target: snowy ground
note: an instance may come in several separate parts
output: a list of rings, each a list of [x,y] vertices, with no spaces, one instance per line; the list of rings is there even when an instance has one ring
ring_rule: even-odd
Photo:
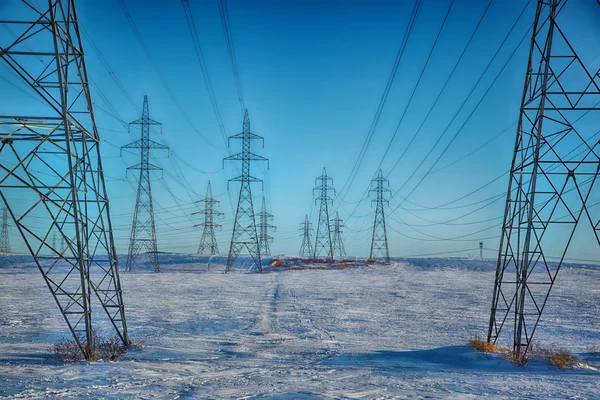
[[[600,360],[588,352],[593,345],[600,349],[600,285],[600,268],[568,267],[563,270],[536,338],[541,344],[568,347],[589,365],[562,371],[538,361],[520,369],[499,358],[476,353],[464,345],[473,334],[485,335],[494,270],[492,262],[435,259],[402,261],[393,265],[331,271],[282,271],[260,275],[238,272],[222,275],[222,260],[214,260],[209,272],[192,257],[164,255],[161,274],[139,271],[121,275],[132,339],[144,342],[145,348],[131,350],[123,361],[109,363],[58,365],[49,356],[53,343],[66,334],[66,327],[38,271],[18,257],[0,259],[0,341],[0,395],[18,398],[209,398],[294,399],[481,398],[600,398]]]

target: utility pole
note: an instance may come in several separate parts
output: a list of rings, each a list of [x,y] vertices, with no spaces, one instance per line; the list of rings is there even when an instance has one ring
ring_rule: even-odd
[[[127,170],[140,170],[135,209],[133,219],[127,260],[125,272],[129,272],[136,263],[141,255],[146,254],[150,257],[151,264],[155,272],[160,272],[156,236],[150,175],[150,171],[161,171],[162,168],[150,163],[150,149],[157,149],[168,150],[168,147],[149,139],[151,126],[162,126],[162,124],[149,118],[148,96],[144,96],[142,114],[141,118],[130,123],[129,128],[133,125],[139,125],[141,130],[141,139],[121,147],[121,149],[140,149],[140,163],[127,168]]]
[[[8,221],[8,211],[5,205],[2,211],[2,225],[0,233],[0,253],[11,253],[9,236]]]
[[[261,212],[258,214],[259,218],[259,240],[260,252],[261,256],[270,256],[271,254],[270,247],[269,243],[274,239],[268,234],[270,230],[276,230],[276,226],[272,225],[269,221],[273,219],[273,215],[267,212],[265,197],[263,195]]]
[[[337,254],[343,259],[346,255],[345,249],[343,243],[341,235],[342,233],[341,229],[343,226],[342,221],[339,217],[339,213],[336,211],[336,216],[333,221],[334,229],[332,247],[333,257]]]
[[[487,340],[496,344],[503,332],[512,342],[513,350],[517,357],[526,357],[544,309],[577,227],[582,219],[591,226],[599,245],[599,220],[592,220],[588,205],[590,194],[598,177],[598,139],[593,139],[595,130],[593,126],[576,124],[585,114],[588,119],[599,115],[598,97],[600,90],[597,72],[588,70],[565,35],[569,31],[560,27],[565,20],[571,26],[569,11],[565,11],[566,1],[552,0],[538,0],[532,36],[507,195],[492,301]]]
[[[311,234],[312,230],[311,225],[313,225],[309,222],[308,215],[306,215],[305,220],[301,225],[302,237],[303,237],[299,255],[302,258],[308,258],[313,256],[313,252],[311,240]]]
[[[204,222],[195,226],[204,227],[198,250],[198,254],[205,255],[215,255],[219,254],[218,246],[215,234],[215,228],[219,228],[222,226],[214,222],[214,217],[225,215],[221,212],[214,209],[220,202],[213,197],[212,194],[211,184],[209,180],[205,197],[196,203],[204,203],[204,209],[201,211],[193,213],[192,215],[200,214],[204,214]]]
[[[251,183],[263,181],[252,176],[250,171],[251,161],[268,161],[268,159],[251,152],[251,144],[252,140],[260,140],[264,141],[263,137],[257,135],[251,132],[248,111],[245,110],[242,133],[231,136],[229,139],[240,139],[242,142],[242,152],[224,158],[224,161],[241,161],[242,165],[241,176],[228,180],[241,183],[230,248],[225,272],[231,271],[238,258],[241,251],[244,247],[248,250],[252,259],[257,272],[262,273],[261,256],[252,197],[251,187]]]
[[[314,202],[319,202],[320,206],[315,244],[313,257],[318,258],[324,250],[325,254],[324,257],[327,259],[333,259],[333,249],[330,225],[329,210],[329,204],[333,202],[329,194],[331,193],[335,194],[335,189],[331,186],[333,182],[332,178],[328,177],[325,168],[323,168],[322,175],[316,178],[315,181],[316,187],[312,190],[317,192],[318,194]]]
[[[368,193],[376,197],[370,201],[375,204],[375,213],[373,226],[371,246],[369,258],[370,261],[382,261],[385,263],[390,263],[385,214],[385,205],[388,204],[388,196],[390,192],[389,185],[389,181],[383,177],[382,169],[380,169],[377,177],[371,181],[371,188]]]
[[[46,283],[83,356],[87,359],[93,358],[89,350],[93,347],[92,298],[97,300],[109,319],[111,327],[125,345],[129,345],[122,293],[100,150],[100,137],[97,130],[74,0],[54,0],[34,7],[29,1],[13,2],[10,11],[4,10],[1,23],[13,37],[0,36],[0,63],[13,72],[12,79],[16,77],[35,102],[18,96],[3,104],[0,113],[0,195],[16,228]],[[69,246],[54,258],[46,256],[52,252],[50,236],[54,229],[69,240]],[[59,263],[66,267],[54,268]]]

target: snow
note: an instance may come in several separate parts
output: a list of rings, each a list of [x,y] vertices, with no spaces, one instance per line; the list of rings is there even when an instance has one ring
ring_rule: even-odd
[[[16,398],[120,398],[369,399],[408,398],[453,399],[496,398],[600,398],[600,359],[589,351],[594,346],[600,349],[600,317],[596,311],[600,300],[600,268],[568,265],[561,272],[535,340],[546,346],[566,347],[582,359],[582,365],[561,371],[540,360],[518,368],[496,355],[484,355],[465,346],[472,335],[485,336],[494,274],[494,261],[455,259],[422,259],[396,260],[392,265],[360,267],[337,270],[278,269],[261,275],[240,270],[224,275],[223,257],[214,257],[208,270],[205,257],[161,254],[161,273],[156,274],[143,267],[121,276],[129,328],[134,341],[145,343],[143,348],[131,349],[121,361],[59,365],[50,357],[52,345],[68,331],[37,269],[26,256],[0,256],[0,395]]]

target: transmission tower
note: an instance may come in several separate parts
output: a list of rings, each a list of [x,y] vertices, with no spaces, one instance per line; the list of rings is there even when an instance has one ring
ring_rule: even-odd
[[[479,242],[480,258],[481,259],[483,259],[483,242]]]
[[[214,222],[214,216],[218,217],[224,215],[222,212],[215,210],[215,206],[221,203],[213,197],[212,194],[211,184],[209,180],[205,197],[196,203],[204,203],[204,209],[201,211],[193,213],[193,215],[200,214],[204,214],[204,222],[195,226],[204,227],[198,250],[198,254],[205,255],[214,255],[219,254],[218,244],[215,235],[215,228],[219,228],[222,226]]]
[[[122,342],[129,344],[115,248],[99,146],[100,139],[95,122],[74,0],[47,1],[45,7],[31,5],[29,1],[15,2],[11,10],[13,18],[5,11],[1,22],[11,36],[0,35],[0,62],[6,66],[26,89],[28,97],[20,97],[19,93],[2,103],[0,119],[0,194],[17,229],[43,277],[83,355],[89,360],[93,337],[91,293],[95,295]],[[68,239],[68,247],[55,257],[46,256],[51,252],[50,234],[55,230]]]
[[[258,273],[262,273],[261,256],[251,190],[251,183],[263,181],[252,176],[250,172],[251,161],[268,161],[268,159],[251,152],[251,140],[264,140],[261,136],[251,133],[250,126],[250,122],[247,109],[245,111],[243,125],[243,132],[232,136],[228,139],[240,139],[242,142],[242,151],[238,153],[225,158],[224,161],[242,161],[242,171],[240,176],[239,176],[228,181],[241,182],[240,191],[226,268],[226,272],[231,271],[242,249],[246,247],[252,259]]]
[[[383,174],[380,168],[377,177],[372,180],[370,192],[375,198],[371,200],[375,205],[375,212],[371,246],[369,258],[370,261],[382,261],[386,263],[390,263],[385,214],[385,206],[388,202],[387,196],[390,192],[389,185],[389,181],[383,177]]]
[[[270,224],[270,222],[273,218],[272,214],[268,213],[266,206],[266,201],[263,195],[261,212],[259,214],[258,212],[259,222],[258,230],[259,234],[259,240],[260,254],[263,256],[270,256],[271,254],[270,247],[269,243],[274,239],[269,235],[269,230],[276,230],[276,226]]]
[[[160,171],[162,168],[150,163],[150,149],[168,149],[168,147],[149,139],[151,126],[162,126],[162,124],[149,118],[148,98],[144,95],[142,114],[141,118],[129,124],[129,129],[133,125],[140,125],[141,139],[124,146],[120,149],[140,149],[140,163],[127,168],[127,170],[140,170],[136,202],[132,225],[127,261],[125,272],[131,271],[141,255],[145,254],[150,258],[151,264],[155,272],[160,272],[157,246],[150,175],[150,171]]]
[[[592,220],[587,204],[598,173],[598,140],[592,140],[595,124],[574,124],[584,116],[592,118],[600,116],[597,100],[600,93],[600,78],[597,72],[590,73],[569,42],[561,23],[570,19],[563,10],[567,1],[551,0],[539,0],[537,6],[510,177],[495,280],[487,340],[496,343],[503,331],[512,339],[513,349],[518,356],[525,356],[530,348],[531,342],[577,226],[582,218],[591,224],[598,242],[599,222]],[[557,258],[558,262],[548,261]]]
[[[317,186],[312,191],[317,191],[318,195],[315,201],[320,202],[320,206],[314,250],[313,257],[316,258],[320,256],[322,251],[325,251],[325,259],[333,259],[334,254],[333,249],[330,226],[329,209],[329,204],[333,201],[329,195],[331,193],[335,193],[335,189],[329,185],[333,183],[332,178],[328,177],[325,168],[323,168],[322,175],[316,178],[315,182]]]
[[[333,221],[334,229],[332,248],[332,253],[334,257],[337,254],[342,258],[346,257],[346,254],[341,235],[342,233],[341,229],[343,226],[342,221],[339,217],[339,213],[336,212],[336,216]]]
[[[2,225],[0,235],[0,253],[11,253],[9,236],[8,221],[8,211],[6,207],[3,207],[2,216]]]
[[[305,222],[301,223],[302,231],[303,238],[301,248],[299,254],[300,257],[304,258],[313,257],[313,252],[311,240],[311,234],[312,230],[311,225],[313,225],[309,222],[308,215],[305,216]]]

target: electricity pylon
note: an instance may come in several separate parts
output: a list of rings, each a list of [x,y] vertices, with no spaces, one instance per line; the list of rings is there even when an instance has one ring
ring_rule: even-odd
[[[229,253],[225,272],[231,271],[242,249],[246,247],[252,259],[257,272],[262,273],[261,257],[252,198],[251,183],[263,181],[252,176],[250,170],[251,161],[268,161],[268,159],[251,152],[251,140],[264,140],[262,137],[252,133],[250,129],[250,122],[247,109],[245,111],[243,125],[243,132],[232,136],[228,139],[240,139],[242,142],[242,152],[224,158],[224,161],[242,161],[242,171],[240,176],[230,179],[229,182],[241,182],[240,191],[238,201]]]
[[[596,241],[600,244],[598,236],[599,222],[592,220],[587,203],[598,174],[598,141],[593,139],[596,129],[593,124],[574,124],[584,116],[588,118],[599,118],[598,96],[600,92],[600,77],[597,72],[590,73],[569,42],[560,24],[570,20],[563,9],[567,1],[551,0],[539,0],[537,5],[510,177],[493,293],[487,340],[496,343],[502,332],[508,333],[516,356],[526,356],[555,281],[573,238],[575,230],[582,218],[592,225]],[[557,262],[548,261],[555,258]]]
[[[483,243],[481,240],[479,243],[480,257],[480,259],[483,259]]]
[[[153,268],[156,273],[160,271],[157,246],[150,175],[150,171],[161,171],[162,168],[150,163],[150,149],[157,149],[168,150],[168,147],[150,139],[150,132],[151,126],[162,126],[162,124],[149,118],[148,96],[144,96],[142,114],[141,118],[128,124],[131,131],[131,125],[140,125],[141,139],[121,147],[121,149],[140,149],[140,163],[127,168],[127,170],[140,170],[135,209],[132,224],[128,254],[125,271],[129,272],[139,259],[140,255],[146,254],[150,259]]]
[[[93,341],[92,316],[92,292],[108,317],[114,330],[124,344],[129,344],[119,273],[99,145],[100,139],[95,120],[74,0],[54,0],[46,2],[46,7],[32,6],[29,1],[15,2],[10,10],[14,18],[3,12],[3,24],[12,36],[0,35],[0,62],[15,74],[9,77],[18,79],[29,96],[15,93],[10,102],[3,102],[0,118],[0,195],[7,207],[9,214],[46,283],[84,357],[90,360]],[[50,236],[55,229],[68,243],[57,256],[51,257]]]
[[[341,229],[344,225],[341,223],[344,221],[339,218],[339,213],[336,212],[336,216],[332,222],[334,226],[334,231],[332,243],[332,252],[333,256],[338,255],[342,258],[346,257],[346,254],[342,239],[342,233]]]
[[[270,256],[271,254],[270,247],[269,243],[274,239],[269,235],[269,230],[276,230],[276,226],[272,225],[269,221],[273,220],[273,215],[268,212],[266,206],[266,201],[263,195],[261,212],[259,214],[258,212],[259,222],[258,230],[259,234],[259,242],[260,252],[261,256]]]
[[[0,253],[11,253],[9,236],[8,221],[8,211],[6,207],[3,207],[2,214],[2,224],[0,234]]]
[[[378,176],[371,181],[371,188],[368,192],[376,197],[370,201],[375,204],[375,212],[370,253],[369,258],[370,261],[382,261],[386,263],[390,263],[385,214],[385,206],[388,202],[387,196],[390,192],[389,185],[389,181],[383,177],[381,168],[378,173]]]
[[[204,203],[204,209],[198,212],[193,213],[192,215],[200,214],[204,215],[204,222],[195,226],[204,228],[198,250],[198,254],[205,255],[214,255],[219,254],[218,246],[215,234],[215,228],[219,228],[222,226],[214,222],[214,217],[225,215],[221,212],[214,209],[220,202],[213,197],[212,194],[211,184],[209,180],[205,197],[196,203]]]
[[[331,193],[335,193],[335,189],[328,184],[333,183],[332,178],[328,177],[325,168],[323,168],[322,175],[315,179],[315,183],[317,186],[312,190],[319,192],[314,202],[320,202],[320,206],[315,243],[313,257],[316,258],[320,256],[322,251],[325,251],[325,259],[333,259],[333,250],[330,225],[329,210],[329,204],[333,202],[329,194]]]
[[[313,257],[313,252],[311,240],[311,232],[312,230],[311,225],[313,225],[309,222],[308,215],[305,215],[305,221],[301,223],[302,231],[301,229],[303,238],[299,254],[300,257],[304,258]]]

